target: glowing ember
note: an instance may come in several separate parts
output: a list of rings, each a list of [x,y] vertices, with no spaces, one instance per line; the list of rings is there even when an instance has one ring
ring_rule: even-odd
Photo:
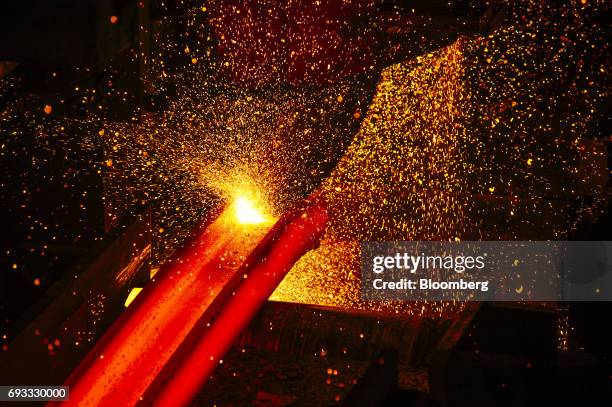
[[[129,293],[124,303],[124,307],[126,307],[127,308],[135,299],[142,290],[144,288],[140,287],[134,287]]]

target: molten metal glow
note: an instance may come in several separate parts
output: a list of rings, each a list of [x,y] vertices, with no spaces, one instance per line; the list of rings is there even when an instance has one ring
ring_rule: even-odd
[[[236,219],[239,223],[244,224],[260,224],[268,222],[270,219],[253,200],[248,198],[244,196],[238,196],[234,202],[233,206],[235,214]]]

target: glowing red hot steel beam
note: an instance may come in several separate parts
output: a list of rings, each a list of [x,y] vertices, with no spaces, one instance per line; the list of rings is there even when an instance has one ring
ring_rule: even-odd
[[[327,211],[319,204],[311,204],[305,208],[293,212],[280,221],[242,266],[237,275],[244,278],[242,282],[223,304],[212,324],[206,324],[211,316],[204,317],[181,346],[144,396],[144,405],[167,406],[187,406],[207,380],[222,358],[276,288],[293,265],[302,255],[315,246],[323,232],[328,219]]]
[[[66,384],[70,386],[70,400],[67,405],[83,406],[118,405],[126,406],[135,404],[195,324],[203,312],[213,301],[233,275],[243,260],[255,247],[272,225],[268,223],[248,224],[237,222],[232,206],[225,210],[211,223],[205,222],[195,234],[192,242],[176,253],[168,263],[143,290],[69,378]]]
[[[227,208],[212,224],[202,226],[190,244],[175,254],[172,259],[143,290],[122,316],[118,319],[66,382],[70,389],[70,400],[61,405],[88,406],[131,406],[141,401],[144,393],[151,386],[147,394],[156,404],[170,395],[177,398],[169,405],[186,404],[204,382],[220,358],[276,287],[293,264],[307,251],[322,232],[327,220],[326,211],[318,204],[309,204],[306,208],[289,213],[270,230],[270,223],[259,217],[252,223],[240,213],[232,213],[241,206]],[[207,332],[202,332],[202,327],[216,314],[216,319]],[[212,363],[199,364],[203,354],[213,356]],[[196,366],[199,373],[178,381]],[[171,380],[155,379],[159,374],[162,378],[176,372],[176,376]]]

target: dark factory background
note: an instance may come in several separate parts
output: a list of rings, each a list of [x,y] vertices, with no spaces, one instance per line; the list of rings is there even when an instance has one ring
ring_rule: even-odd
[[[555,150],[541,165],[545,181],[527,178],[523,185],[504,183],[503,171],[515,173],[513,158],[498,151],[498,144],[521,142],[496,139],[495,117],[511,120],[514,101],[502,95],[491,95],[488,86],[504,88],[503,68],[479,71],[478,66],[489,63],[484,56],[462,74],[471,79],[474,100],[484,100],[486,121],[475,115],[465,120],[477,130],[479,148],[462,152],[472,163],[488,162],[487,171],[461,166],[454,183],[486,186],[487,195],[464,187],[473,199],[471,210],[483,219],[462,226],[462,240],[509,240],[518,239],[611,240],[610,188],[609,43],[607,28],[609,9],[598,1],[578,20],[576,8],[587,3],[554,1],[539,10],[529,2],[369,0],[349,2],[322,0],[321,10],[306,1],[240,0],[213,1],[111,0],[9,0],[0,5],[0,343],[2,347],[0,384],[60,385],[124,309],[129,294],[146,283],[191,230],[221,199],[206,190],[185,198],[184,190],[168,188],[168,184],[193,185],[186,174],[169,174],[170,169],[132,171],[127,152],[114,148],[121,128],[140,125],[156,117],[168,117],[178,133],[190,131],[191,114],[173,116],[176,100],[192,100],[185,88],[205,88],[210,100],[225,92],[247,92],[263,99],[277,90],[280,98],[299,92],[307,118],[295,128],[327,136],[312,142],[310,153],[288,158],[299,182],[273,187],[287,202],[307,196],[326,181],[351,144],[379,90],[382,70],[395,64],[434,53],[464,38],[483,37],[531,18],[544,34],[526,41],[538,49],[552,47],[555,51],[537,51],[526,59],[553,61],[550,70],[528,70],[520,79],[540,86],[535,93],[522,95],[537,111],[516,116],[536,138],[552,132],[569,141],[580,131],[580,148],[566,147],[563,141],[530,143],[525,156]],[[607,405],[612,398],[612,334],[609,303],[535,304],[477,304],[458,315],[402,318],[394,314],[331,306],[315,302],[268,301],[192,405],[390,405],[423,406],[560,405],[582,399],[586,405]],[[241,25],[234,10],[246,10],[261,26],[228,30]],[[301,33],[302,45],[278,45],[284,31]],[[521,220],[511,220],[505,211],[509,201],[526,208]],[[342,105],[319,100],[317,95],[336,92],[337,86],[343,89]],[[417,226],[416,237],[448,239],[443,230],[421,235]],[[570,44],[572,50],[562,53],[544,39]],[[589,118],[574,131],[569,117]],[[145,161],[150,159],[135,142],[133,149]],[[576,155],[582,150],[592,152],[586,160]],[[273,159],[283,160],[286,150],[278,151]],[[369,227],[365,221],[349,233]],[[577,24],[568,34],[561,27]],[[538,198],[520,195],[527,190]]]

